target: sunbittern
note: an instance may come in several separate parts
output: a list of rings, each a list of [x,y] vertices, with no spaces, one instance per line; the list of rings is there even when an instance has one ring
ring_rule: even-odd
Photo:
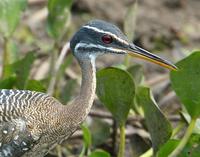
[[[86,118],[91,108],[95,96],[96,80],[95,60],[98,56],[106,54],[127,54],[151,61],[155,63],[170,69],[177,69],[174,65],[167,61],[127,41],[127,37],[115,25],[99,20],[94,20],[81,27],[79,31],[71,38],[70,47],[75,57],[79,62],[82,72],[82,82],[79,95],[67,105],[63,105],[56,99],[46,94],[27,90],[8,90],[4,89],[0,90],[0,157],[41,157],[47,154],[48,150],[52,148],[57,144],[68,138]]]

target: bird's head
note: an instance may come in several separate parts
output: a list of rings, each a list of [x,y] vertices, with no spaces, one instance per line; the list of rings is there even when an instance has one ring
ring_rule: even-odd
[[[104,21],[98,20],[93,20],[88,23],[80,28],[80,29],[73,37],[70,43],[70,46],[74,55],[79,59],[90,59],[95,58],[100,55],[112,53],[110,54],[128,54],[132,56],[144,59],[152,62],[167,68],[169,69],[176,70],[176,66],[169,62],[143,49],[129,42],[126,36],[121,32],[119,28],[112,24]]]

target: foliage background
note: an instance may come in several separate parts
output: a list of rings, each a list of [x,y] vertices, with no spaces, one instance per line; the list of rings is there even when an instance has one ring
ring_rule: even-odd
[[[200,34],[200,15],[199,8],[200,2],[197,0],[168,0],[158,1],[154,0],[150,1],[138,0],[137,3],[133,0],[73,0],[11,0],[1,0],[0,5],[0,72],[1,76],[0,87],[5,88],[30,89],[49,93],[56,97],[64,104],[77,95],[80,85],[80,69],[76,61],[69,52],[55,78],[55,69],[60,52],[64,44],[69,41],[74,32],[83,24],[92,19],[102,19],[113,23],[119,26],[135,44],[172,61],[176,62],[191,54],[192,51],[199,48]],[[172,89],[170,84],[168,70],[159,67],[136,59],[125,58],[122,56],[110,56],[102,57],[97,60],[97,69],[114,65],[119,68],[128,70],[134,78],[136,86],[140,84],[150,87],[154,97],[161,110],[165,116],[156,109],[141,107],[135,103],[130,112],[126,122],[126,139],[125,156],[129,157],[134,156],[140,156],[150,149],[152,144],[151,140],[158,138],[158,134],[152,135],[155,130],[149,129],[148,124],[154,125],[154,123],[144,123],[144,117],[151,119],[151,115],[154,111],[166,120],[165,115],[170,121],[173,128],[179,128],[177,137],[182,137],[186,124],[184,114],[180,114],[180,102]],[[86,154],[95,157],[92,152],[100,149],[106,152],[97,152],[97,157],[109,156],[107,152],[113,156],[116,156],[119,145],[119,138],[117,138],[117,122],[111,115],[112,111],[108,111],[97,98],[94,103],[92,110],[84,126],[80,129],[66,142],[52,150],[47,156],[83,156]],[[135,87],[139,91],[138,95],[146,95],[148,99],[141,99],[136,93],[137,98],[136,102],[149,103],[154,104],[150,98],[149,89],[139,88]],[[159,141],[153,143],[156,149],[160,148]],[[50,86],[52,79],[55,79],[55,87]],[[5,5],[9,6],[8,13],[5,14]],[[160,137],[164,137],[166,131],[161,133]],[[150,110],[153,112],[144,112]],[[196,140],[200,138],[193,138]]]

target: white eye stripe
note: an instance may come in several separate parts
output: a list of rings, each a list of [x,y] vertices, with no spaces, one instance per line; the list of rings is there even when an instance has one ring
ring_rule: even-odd
[[[118,37],[114,34],[110,32],[105,31],[98,28],[87,25],[86,25],[82,27],[93,30],[97,32],[107,34],[111,36],[115,39],[119,41],[120,42],[124,43],[124,44],[128,45],[130,44],[126,41]]]
[[[83,49],[88,48],[93,48],[104,49],[106,51],[110,51],[114,53],[126,53],[126,51],[120,49],[109,47],[105,47],[101,45],[89,44],[82,43],[78,43],[75,47],[75,52],[77,52],[79,48],[85,48]]]

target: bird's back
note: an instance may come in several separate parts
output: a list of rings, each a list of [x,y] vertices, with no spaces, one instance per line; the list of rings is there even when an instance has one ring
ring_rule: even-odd
[[[41,102],[42,102],[49,97],[48,95],[43,93],[26,90],[11,90],[3,89],[1,90],[0,91],[0,122],[7,122],[20,117],[23,118],[24,116],[24,111],[29,108],[37,105]]]

